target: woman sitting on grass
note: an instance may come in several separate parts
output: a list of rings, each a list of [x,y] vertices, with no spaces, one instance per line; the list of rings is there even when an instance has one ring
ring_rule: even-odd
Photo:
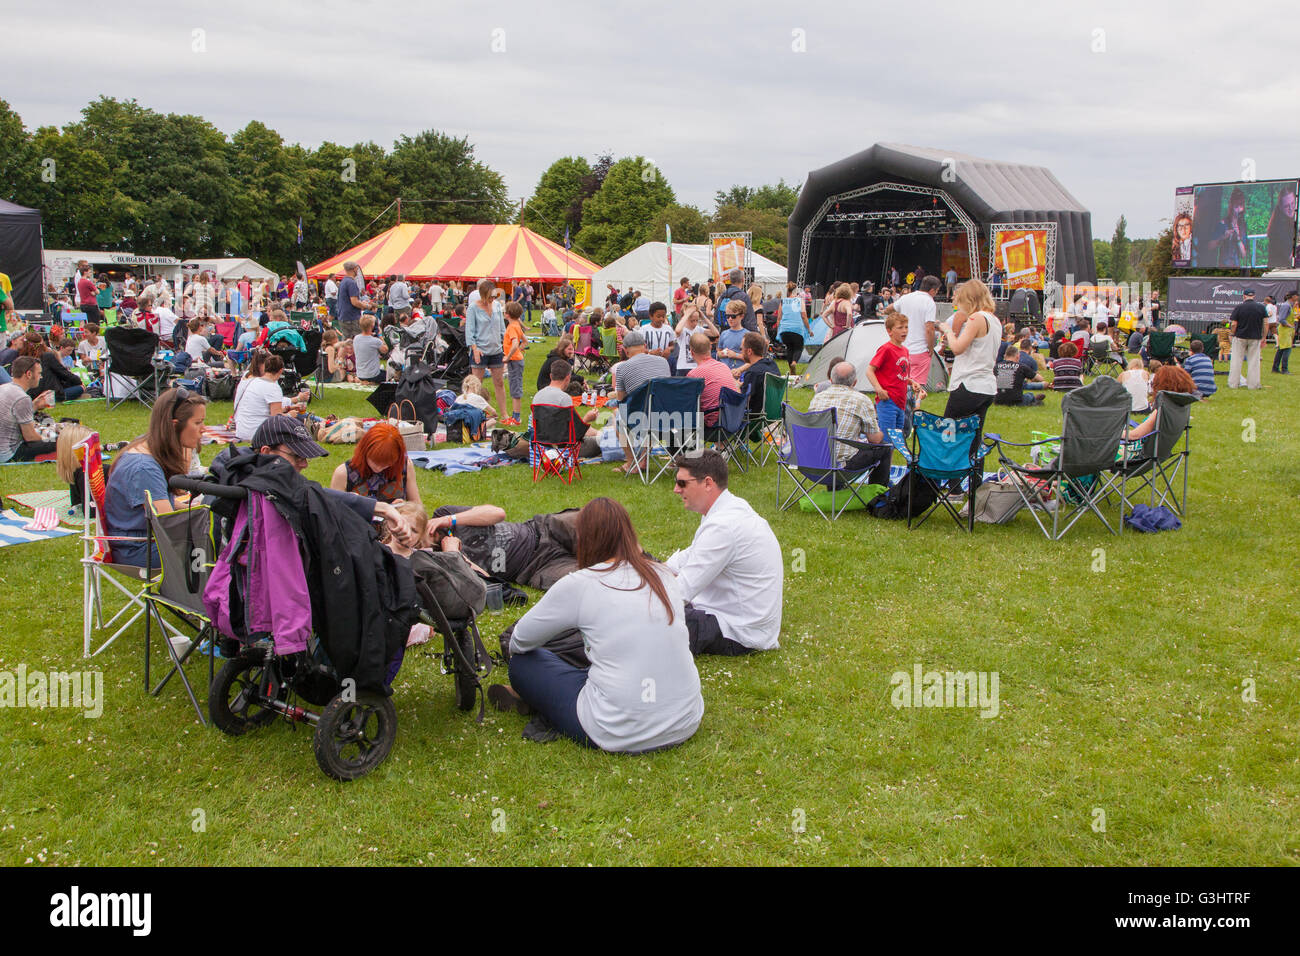
[[[1122,440],[1133,441],[1145,438],[1154,432],[1158,425],[1157,395],[1163,391],[1193,395],[1196,391],[1195,383],[1189,374],[1181,367],[1172,364],[1158,369],[1152,378],[1151,386],[1152,390],[1151,406],[1155,409],[1140,425],[1124,431]]]
[[[349,492],[389,503],[402,499],[419,501],[419,492],[414,463],[407,458],[405,443],[397,427],[382,422],[372,426],[360,440],[350,461],[338,465],[331,478],[330,487],[336,490]]]
[[[548,387],[551,381],[550,374],[552,364],[559,359],[567,362],[572,368],[574,364],[575,346],[573,338],[566,334],[559,338],[553,350],[547,355],[539,372],[537,380],[537,390]],[[572,376],[571,382],[581,386],[585,386],[585,380],[575,372]]]
[[[141,540],[109,541],[113,562],[144,567],[151,554],[146,550],[147,518],[145,513],[146,493],[151,496],[157,513],[171,511],[176,506],[166,483],[172,476],[188,474],[193,469],[206,415],[206,399],[183,388],[174,388],[161,393],[152,410],[147,434],[130,442],[118,455],[111,466],[106,490],[104,522],[109,535],[136,538]],[[152,555],[153,567],[160,566],[156,547]]]
[[[499,709],[538,714],[528,735],[545,740],[557,732],[587,746],[614,752],[638,753],[673,746],[690,738],[699,726],[704,710],[699,678],[689,646],[683,599],[673,573],[643,554],[625,507],[610,498],[594,498],[579,513],[577,521],[577,570],[560,579],[516,625],[511,640],[510,685],[493,685],[488,695]],[[586,671],[568,664],[544,646],[551,639],[574,627],[582,632],[591,665]]]
[[[1051,389],[1061,391],[1067,391],[1082,387],[1082,363],[1078,356],[1078,348],[1073,342],[1065,341],[1060,344],[1059,351],[1060,357],[1048,363],[1054,374]]]

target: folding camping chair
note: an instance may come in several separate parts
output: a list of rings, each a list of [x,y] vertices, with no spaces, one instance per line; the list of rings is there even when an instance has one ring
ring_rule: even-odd
[[[165,389],[171,366],[154,363],[154,356],[158,348],[159,336],[144,329],[113,325],[104,331],[104,340],[108,355],[105,365],[104,392],[108,408],[118,407],[133,398],[151,407],[158,394]]]
[[[1207,333],[1194,333],[1190,335],[1190,341],[1198,340],[1202,342],[1204,354],[1209,357],[1212,363],[1217,359],[1219,351],[1219,339],[1217,334],[1213,332]]]
[[[99,433],[92,433],[75,446],[74,451],[84,474],[82,550],[81,564],[83,569],[83,657],[96,656],[111,645],[146,613],[145,595],[149,579],[148,568],[112,562],[113,543],[147,542],[147,538],[108,534],[103,518],[106,498],[106,475],[103,463],[102,448]],[[117,629],[92,653],[91,647],[94,632],[107,630],[115,625]],[[105,593],[111,597],[123,599],[121,605],[105,620]],[[106,591],[105,582],[112,587]]]
[[[846,443],[858,447],[859,443],[837,439],[835,408],[829,408],[814,412],[799,412],[786,403],[783,407],[783,425],[789,444],[788,450],[778,450],[777,499],[779,510],[785,510],[805,497],[822,517],[829,520],[839,517],[855,499],[866,508],[869,502],[859,495],[857,479],[868,473],[872,467],[850,470],[839,463],[835,453],[835,445]],[[822,508],[814,494],[829,489],[831,497],[829,516]],[[790,478],[795,486],[783,500],[781,489],[782,471]],[[843,495],[843,504],[836,508],[837,498]]]
[[[749,410],[746,420],[748,441],[762,445],[761,455],[750,448],[750,458],[761,466],[766,465],[771,456],[778,452],[784,441],[783,428],[783,409],[788,387],[788,380],[785,376],[766,373],[763,380],[764,398],[762,409],[757,411]]]
[[[915,521],[910,504],[908,510],[908,528],[919,527],[940,507],[947,511],[958,526],[972,533],[974,526],[974,494],[983,470],[984,459],[990,449],[979,440],[981,428],[978,414],[958,419],[946,418],[917,409],[913,414],[910,447],[903,453],[908,466],[908,488],[909,502],[914,500],[918,480],[934,494],[934,500]],[[960,481],[965,494],[968,517],[964,519],[948,494],[949,482]],[[891,429],[891,439],[896,447],[902,432]]]
[[[1148,334],[1145,346],[1147,360],[1156,359],[1166,362],[1173,361],[1176,334],[1172,332],[1159,332],[1153,331]]]
[[[1168,507],[1181,517],[1185,517],[1190,463],[1191,406],[1198,400],[1193,395],[1164,391],[1156,395],[1157,428],[1141,442],[1140,448],[1130,451],[1126,460],[1115,465],[1115,470],[1120,476],[1121,526],[1124,518],[1124,509],[1133,510],[1134,498],[1149,486],[1151,490],[1151,505]],[[1174,488],[1180,473],[1182,478],[1181,496]],[[1129,488],[1129,482],[1135,482],[1137,487]]]
[[[206,726],[204,714],[184,669],[185,664],[206,638],[209,667],[208,687],[215,677],[216,633],[203,602],[203,590],[214,562],[211,510],[205,505],[197,505],[171,512],[157,513],[152,498],[146,495],[146,509],[151,553],[147,568],[148,581],[143,594],[146,606],[144,648],[144,684],[150,695],[157,697],[173,675],[178,674],[202,724]],[[150,655],[154,622],[162,633],[173,666],[157,685],[150,689]],[[162,610],[168,611],[182,627],[193,632],[188,636],[162,618]],[[156,576],[152,560],[152,548],[156,545],[161,563]],[[177,651],[175,637],[189,642],[183,651]]]
[[[1108,341],[1100,343],[1090,343],[1084,358],[1084,374],[1093,376],[1104,375],[1117,378],[1124,369],[1120,355],[1112,342]]]
[[[1000,463],[1042,532],[1050,540],[1059,540],[1086,512],[1094,513],[1111,533],[1119,534],[1123,524],[1113,528],[1100,508],[1112,492],[1121,492],[1128,461],[1126,444],[1121,441],[1131,407],[1129,392],[1114,379],[1103,377],[1062,397],[1063,426],[1059,437],[1023,443],[1009,442],[994,434],[987,437],[999,454]],[[1041,466],[1019,464],[1007,457],[1004,448],[1036,448],[1050,442],[1059,442],[1060,452],[1054,460]],[[1053,513],[1050,527],[1040,515],[1048,509]]]
[[[615,329],[601,329],[601,356],[607,365],[611,367],[620,361],[617,332]]]
[[[757,464],[748,440],[748,412],[749,390],[738,391],[724,388],[719,393],[718,419],[716,425],[705,427],[705,440],[710,443],[732,464],[743,473],[746,469],[744,458],[748,456],[752,463]]]
[[[566,483],[582,477],[578,460],[581,441],[576,435],[574,407],[570,405],[533,404],[530,408],[533,435],[529,447],[530,462],[533,468],[533,480],[537,481],[549,474],[557,476]]]
[[[602,355],[596,344],[597,340],[592,326],[579,326],[574,355],[575,363],[579,371],[597,374],[603,374],[609,370],[609,364]]]
[[[633,466],[625,474],[637,474],[646,485],[652,483],[673,466],[673,462],[679,453],[703,450],[705,442],[703,420],[699,404],[704,382],[701,378],[665,377],[652,379],[635,389],[620,406],[619,422],[633,455]],[[657,447],[666,452],[667,458],[653,475],[651,458]]]

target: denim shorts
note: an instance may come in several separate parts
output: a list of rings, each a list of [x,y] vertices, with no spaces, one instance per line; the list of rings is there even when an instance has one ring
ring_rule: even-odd
[[[487,354],[482,354],[480,362],[474,363],[472,359],[472,351],[471,354],[471,368],[477,368],[494,369],[502,367],[504,358],[503,353]]]
[[[522,400],[523,395],[523,388],[524,362],[523,358],[506,362],[508,378],[509,392],[512,399]]]

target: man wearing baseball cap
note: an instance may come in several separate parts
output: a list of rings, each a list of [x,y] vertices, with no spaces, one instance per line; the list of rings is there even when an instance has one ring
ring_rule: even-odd
[[[1243,358],[1247,365],[1247,388],[1260,389],[1260,365],[1262,346],[1267,330],[1267,311],[1263,305],[1254,300],[1254,289],[1246,288],[1243,292],[1243,301],[1235,307],[1230,318],[1231,351],[1230,356],[1229,387],[1235,389],[1241,387],[1241,375]]]

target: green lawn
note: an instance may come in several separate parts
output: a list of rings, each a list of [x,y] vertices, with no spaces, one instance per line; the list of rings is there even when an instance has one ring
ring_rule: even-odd
[[[522,718],[491,713],[482,727],[453,707],[451,682],[427,648],[409,654],[395,689],[400,727],[392,757],[368,778],[343,786],[322,775],[312,755],[310,730],[277,724],[236,740],[200,726],[178,686],[154,700],[142,691],[141,636],[129,636],[92,661],[81,659],[79,540],[75,537],[0,550],[0,670],[103,670],[106,700],[99,720],[68,710],[0,710],[0,863],[5,864],[576,864],[773,863],[1246,865],[1300,863],[1300,652],[1295,633],[1299,440],[1293,427],[1297,380],[1265,374],[1265,392],[1222,392],[1194,412],[1190,521],[1177,533],[1112,537],[1089,517],[1062,543],[1046,542],[1027,516],[965,536],[940,514],[917,531],[850,512],[834,524],[798,510],[776,513],[776,465],[734,477],[731,487],[769,519],[788,558],[781,650],[741,659],[700,660],[707,712],[697,736],[679,749],[638,758],[589,752],[562,741],[543,746],[521,740]],[[688,543],[699,519],[683,511],[666,480],[647,488],[593,466],[576,485],[534,484],[526,466],[451,477],[420,472],[425,504],[495,502],[516,519],[610,494],[627,504],[647,549],[661,556]],[[968,708],[894,709],[890,675],[923,668],[998,672],[1001,712],[991,720]],[[987,427],[1014,439],[1059,426],[1059,398],[1050,394],[1043,409],[993,409]],[[147,417],[137,406],[108,413],[99,403],[67,407],[113,442],[139,433]],[[52,465],[0,468],[0,492],[57,488]],[[362,393],[330,389],[320,407],[342,414],[367,412]],[[517,612],[484,615],[480,623],[490,645]],[[337,447],[307,473],[322,482],[349,449]],[[529,352],[529,390],[546,346]],[[208,418],[224,420],[231,405],[218,402]]]

